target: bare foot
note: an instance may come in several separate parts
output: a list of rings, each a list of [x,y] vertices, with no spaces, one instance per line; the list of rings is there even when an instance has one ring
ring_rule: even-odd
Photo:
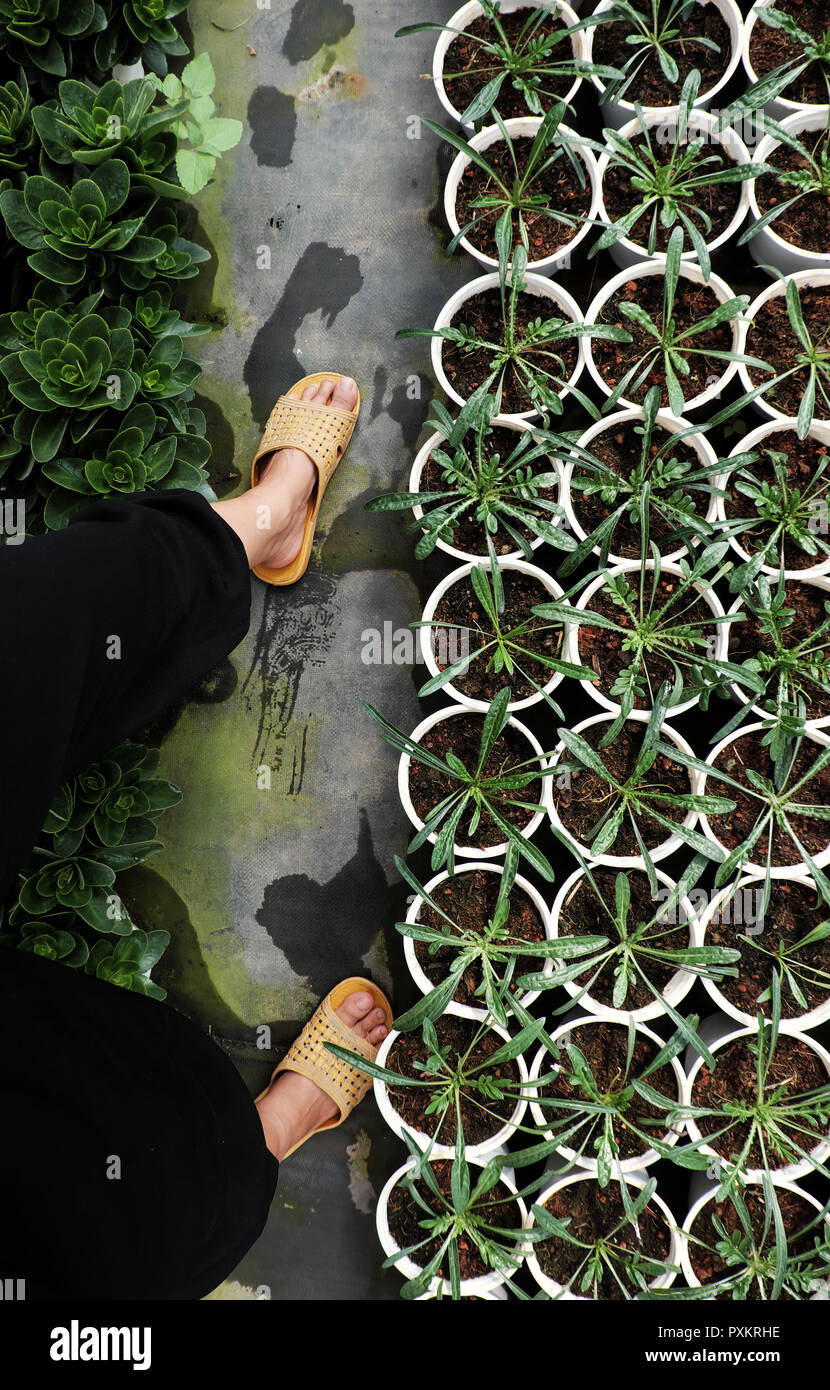
[[[338,1115],[338,1109],[334,1102],[310,1080],[294,1072],[281,1072],[264,1096],[256,1102],[269,1151],[279,1160],[301,1140]],[[375,1007],[372,996],[367,991],[359,991],[348,996],[335,1013],[348,1027],[376,1048],[388,1033],[383,1010]]]
[[[308,508],[317,484],[317,470],[309,456],[299,449],[290,448],[278,451],[262,462],[259,480],[254,492],[260,503],[271,507],[273,533],[260,563],[270,568],[283,568],[297,557],[303,537]],[[301,399],[348,410],[353,410],[357,402],[357,386],[350,377],[337,381],[326,379],[318,385],[312,384],[303,391]],[[296,393],[287,393],[292,399]]]

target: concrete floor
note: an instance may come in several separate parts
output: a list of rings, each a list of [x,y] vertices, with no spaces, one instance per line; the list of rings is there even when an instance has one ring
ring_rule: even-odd
[[[394,339],[399,326],[429,324],[452,290],[476,271],[468,259],[447,263],[427,212],[439,195],[435,138],[408,138],[408,115],[440,115],[432,84],[419,76],[430,68],[431,35],[395,40],[394,29],[409,18],[447,18],[449,0],[418,0],[417,9],[367,0],[305,0],[253,10],[253,0],[196,0],[189,10],[194,52],[209,50],[218,76],[216,98],[221,113],[246,119],[241,146],[223,158],[217,180],[198,200],[197,238],[213,246],[216,258],[190,296],[191,316],[210,315],[218,329],[201,344],[205,373],[200,385],[214,446],[213,485],[222,496],[238,489],[276,395],[307,371],[329,366],[355,375],[364,400],[358,434],[326,497],[310,572],[299,588],[278,592],[253,581],[252,625],[244,643],[165,724],[162,772],[183,788],[183,802],[163,819],[164,852],[132,877],[134,901],[144,919],[168,926],[175,938],[161,976],[173,1002],[209,1030],[236,1061],[252,1092],[261,1085],[281,1052],[323,993],[343,975],[367,971],[403,999],[402,952],[393,925],[405,900],[392,860],[409,838],[395,787],[396,757],[377,736],[359,701],[366,698],[406,729],[419,718],[412,667],[363,664],[366,629],[401,628],[419,616],[418,580],[401,520],[366,515],[362,504],[374,494],[404,484],[429,402],[428,343]],[[397,1297],[401,1279],[382,1269],[373,1216],[376,1192],[405,1155],[369,1100],[344,1126],[316,1140],[284,1166],[267,1229],[215,1298],[384,1299]]]

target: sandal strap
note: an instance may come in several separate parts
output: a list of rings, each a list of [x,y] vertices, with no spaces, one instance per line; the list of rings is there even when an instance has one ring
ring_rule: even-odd
[[[353,432],[357,417],[355,412],[283,395],[279,397],[267,421],[255,461],[264,455],[283,448],[296,447],[307,453],[317,467],[320,479],[320,495],[324,491],[342,456]]]
[[[331,996],[327,996],[315,1012],[276,1069],[274,1074],[284,1070],[294,1071],[310,1079],[333,1100],[340,1110],[340,1119],[344,1119],[366,1095],[372,1086],[372,1079],[353,1065],[334,1056],[325,1046],[326,1042],[331,1042],[357,1053],[374,1062],[378,1049],[370,1044],[340,1019],[332,1007]]]

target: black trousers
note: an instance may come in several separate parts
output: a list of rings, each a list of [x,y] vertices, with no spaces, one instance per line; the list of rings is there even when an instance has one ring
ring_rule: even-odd
[[[0,962],[0,1277],[26,1279],[26,1298],[198,1299],[222,1281],[261,1232],[276,1185],[277,1163],[266,1147],[256,1111],[235,1068],[220,1049],[172,1008],[22,951],[5,950]],[[0,548],[0,807],[0,894],[7,895],[30,852],[58,784],[133,733],[239,644],[249,625],[250,577],[242,542],[201,496],[181,490],[91,504],[65,531]],[[120,660],[109,659],[113,636],[120,638]]]

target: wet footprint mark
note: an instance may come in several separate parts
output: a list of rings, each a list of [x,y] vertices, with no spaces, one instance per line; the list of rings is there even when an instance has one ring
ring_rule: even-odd
[[[341,0],[298,0],[293,8],[290,26],[281,49],[292,65],[309,60],[322,47],[335,45],[348,35],[354,27],[355,20],[353,6]]]
[[[260,166],[275,167],[287,167],[292,161],[292,153],[296,135],[297,119],[294,96],[270,86],[259,86],[253,93],[248,104],[247,117],[251,132],[250,146]]]

